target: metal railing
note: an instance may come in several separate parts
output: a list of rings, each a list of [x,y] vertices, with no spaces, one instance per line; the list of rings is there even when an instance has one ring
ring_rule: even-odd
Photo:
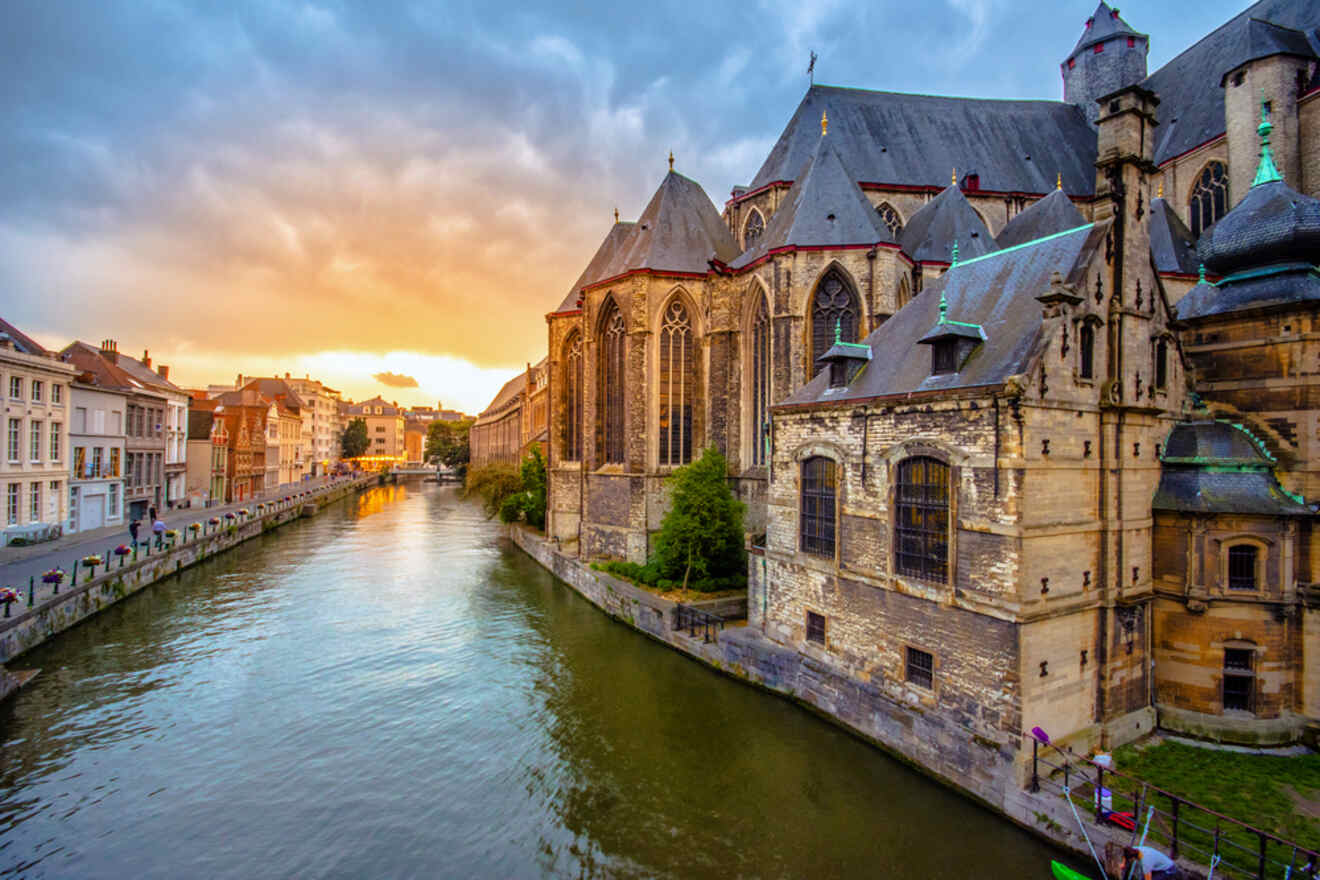
[[[704,642],[709,643],[713,640],[712,632],[717,633],[722,630],[724,621],[721,617],[707,613],[699,609],[681,604],[676,604],[673,611],[673,627],[675,631],[686,630],[690,636],[695,637],[701,634]]]
[[[1069,791],[1077,807],[1094,814],[1095,822],[1132,830],[1133,842],[1142,832],[1150,815],[1146,844],[1165,850],[1172,859],[1182,858],[1204,866],[1215,865],[1215,878],[1254,878],[1260,880],[1316,880],[1320,877],[1320,850],[1306,848],[1300,844],[1201,805],[1135,777],[1076,756],[1028,735],[1032,750],[1031,791]]]

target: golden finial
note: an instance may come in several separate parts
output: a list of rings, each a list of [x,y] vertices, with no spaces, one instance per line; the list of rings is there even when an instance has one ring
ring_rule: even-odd
[[[951,186],[957,186],[957,182],[956,167],[954,167],[952,172],[951,179]]]
[[[1157,194],[1157,198],[1163,199],[1163,194],[1164,190],[1162,178],[1158,183]]]
[[[1062,188],[1061,176],[1061,172],[1056,172],[1056,189],[1061,190]]]
[[[616,206],[613,211],[614,215],[614,222],[617,224],[619,221],[619,211]]]
[[[674,164],[674,156],[672,150],[669,153],[668,160],[669,168],[672,172]]]
[[[821,120],[821,130],[822,136],[827,135],[828,123],[827,113],[823,109]]]

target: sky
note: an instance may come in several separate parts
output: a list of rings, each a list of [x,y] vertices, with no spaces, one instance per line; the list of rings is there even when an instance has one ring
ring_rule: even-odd
[[[983,97],[1060,99],[1060,65],[1095,8],[1095,0],[904,0],[744,0],[736,3],[498,2],[250,2],[246,0],[6,0],[0,46],[0,315],[48,347],[112,338],[130,355],[146,349],[184,387],[232,381],[235,375],[310,374],[358,400],[372,397],[479,412],[513,373],[545,355],[545,313],[555,308],[609,230],[616,206],[624,220],[637,217],[664,176],[670,149],[678,171],[700,182],[717,206],[750,181],[806,91],[808,52],[817,52],[816,82],[853,87]],[[1124,20],[1151,37],[1151,72],[1247,5],[1241,2],[1174,0],[1121,7]]]

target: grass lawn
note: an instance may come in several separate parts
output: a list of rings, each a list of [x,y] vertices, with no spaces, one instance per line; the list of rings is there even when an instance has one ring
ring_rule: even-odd
[[[1117,769],[1167,791],[1311,849],[1320,849],[1320,755],[1312,754],[1290,757],[1263,756],[1203,748],[1167,741],[1121,747],[1115,754]],[[1235,840],[1255,850],[1255,837],[1234,835]],[[1155,804],[1160,810],[1168,809],[1163,797]],[[1205,826],[1206,815],[1191,820]],[[1270,852],[1271,859],[1281,859],[1279,851]]]

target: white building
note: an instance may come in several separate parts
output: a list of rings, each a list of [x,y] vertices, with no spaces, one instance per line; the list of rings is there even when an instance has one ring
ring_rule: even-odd
[[[83,532],[111,525],[124,524],[123,464],[126,460],[124,426],[128,403],[128,394],[76,381],[70,387],[71,419],[69,425],[69,446],[71,451],[69,509],[66,531]]]
[[[1,520],[5,544],[17,537],[34,540],[62,530],[67,515],[68,445],[68,385],[76,371],[4,321],[0,319],[0,390],[4,406],[4,455],[0,457]]]
[[[304,458],[309,464],[306,473],[317,476],[322,475],[330,471],[340,458],[340,437],[342,430],[339,414],[341,396],[339,392],[308,376],[300,380],[285,373],[285,381],[297,394],[304,404],[302,412]]]

